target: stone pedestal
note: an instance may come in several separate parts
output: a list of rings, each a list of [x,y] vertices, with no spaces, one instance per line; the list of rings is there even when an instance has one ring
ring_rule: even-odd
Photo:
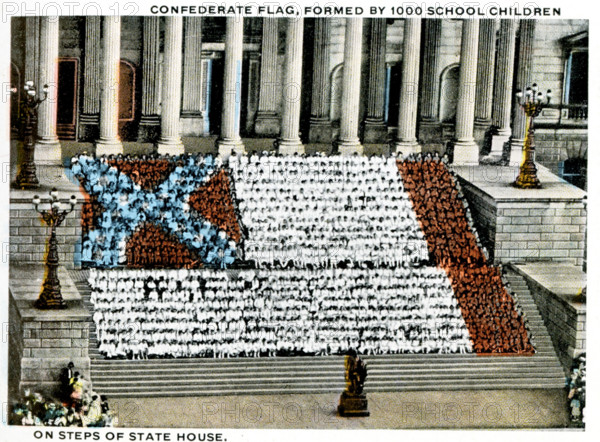
[[[66,270],[61,265],[58,272],[63,298],[69,307],[65,310],[37,310],[32,306],[39,294],[44,275],[44,266],[40,264],[31,265],[11,264],[9,285],[10,305],[9,323],[10,331],[9,353],[11,361],[9,371],[9,389],[12,399],[17,399],[25,388],[46,395],[56,395],[60,387],[59,377],[61,370],[71,361],[84,378],[90,381],[90,360],[88,352],[90,314],[84,306],[78,291]]]
[[[538,168],[538,175],[543,187],[539,189],[519,189],[511,186],[520,171],[518,167],[479,166],[475,168],[467,166],[452,166],[458,177],[483,245],[487,248],[494,263],[510,263],[542,260],[547,261],[566,262],[579,267],[583,266],[585,247],[585,236],[587,217],[584,201],[585,192],[555,176],[543,166],[536,164]]]
[[[340,416],[347,417],[361,417],[370,416],[370,412],[368,410],[368,401],[364,393],[358,395],[354,395],[344,391],[340,397],[340,401],[338,407],[338,412]]]

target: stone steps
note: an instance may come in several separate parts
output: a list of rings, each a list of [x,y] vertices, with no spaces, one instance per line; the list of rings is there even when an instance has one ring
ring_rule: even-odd
[[[345,385],[343,371],[344,358],[340,356],[259,357],[253,358],[194,358],[138,360],[104,359],[97,349],[98,342],[95,327],[92,323],[90,334],[91,376],[95,391],[115,398],[222,395],[282,394],[307,394],[341,392]],[[533,355],[418,354],[403,354],[363,356],[369,368],[365,392],[495,389],[561,389],[564,385],[564,375],[540,315],[523,279],[510,273],[508,279],[533,335],[536,351]],[[88,308],[92,308],[89,298],[90,292],[85,279],[75,279]]]

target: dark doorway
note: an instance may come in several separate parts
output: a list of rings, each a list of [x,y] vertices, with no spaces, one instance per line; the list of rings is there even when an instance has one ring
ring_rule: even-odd
[[[119,68],[119,135],[122,141],[129,141],[137,139],[139,119],[138,104],[139,99],[137,91],[138,90],[137,83],[136,66],[125,60],[121,60]]]
[[[78,68],[78,58],[60,58],[58,64],[57,116],[57,135],[59,139],[66,140],[75,140],[76,136],[77,106]]]
[[[398,123],[401,85],[402,75],[402,63],[398,63],[390,67],[389,74],[389,94],[388,99],[387,120],[389,126],[396,127]]]
[[[209,110],[209,133],[213,135],[219,135],[221,127],[223,90],[224,60],[221,58],[212,58],[210,62],[209,74],[207,78],[207,88],[209,100],[208,106]]]

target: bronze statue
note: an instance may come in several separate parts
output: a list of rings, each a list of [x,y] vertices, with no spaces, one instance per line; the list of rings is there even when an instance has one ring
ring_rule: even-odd
[[[338,411],[341,416],[369,416],[367,396],[363,392],[364,385],[367,374],[367,367],[363,360],[360,358],[355,350],[351,349],[347,353],[345,359],[345,372],[346,388],[340,398],[340,402],[338,407]]]
[[[355,350],[349,350],[345,359],[345,367],[346,371],[345,375],[346,383],[346,391],[353,395],[358,395],[362,394],[365,380],[367,376],[367,370],[366,365],[362,359],[357,354]]]

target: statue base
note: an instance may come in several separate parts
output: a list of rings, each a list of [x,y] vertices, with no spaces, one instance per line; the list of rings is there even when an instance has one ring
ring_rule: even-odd
[[[341,417],[357,417],[370,416],[370,412],[368,410],[368,401],[364,393],[356,395],[345,391],[340,395],[340,402],[338,406],[338,412]]]

